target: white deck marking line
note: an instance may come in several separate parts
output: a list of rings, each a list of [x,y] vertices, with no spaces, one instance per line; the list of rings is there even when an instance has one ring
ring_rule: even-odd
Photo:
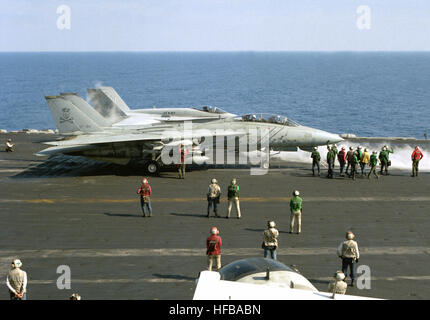
[[[138,202],[138,198],[128,199],[92,198],[63,198],[65,199],[57,198],[41,198],[37,199],[0,199],[0,203],[26,203],[30,204],[45,203],[55,204],[56,203],[129,203]],[[351,202],[367,202],[371,201],[378,202],[426,202],[430,201],[430,196],[410,197],[399,196],[397,197],[307,197],[302,199],[306,202],[325,202],[329,201],[336,202],[342,201]],[[241,197],[241,202],[289,202],[290,197]],[[157,198],[155,197],[150,200],[153,202],[205,202],[207,199],[198,197],[188,198]],[[226,199],[221,199],[221,202],[226,202]]]
[[[11,262],[16,256],[22,259],[29,258],[93,258],[102,257],[159,256],[182,256],[186,257],[195,256],[205,256],[205,248],[164,248],[142,249],[101,249],[95,248],[93,249],[53,249],[31,250],[18,250],[14,251],[8,250],[0,250],[0,262]],[[400,246],[396,247],[360,247],[360,253],[363,255],[413,255],[430,254],[430,247],[417,247]],[[306,247],[298,247],[296,248],[281,248],[277,249],[278,255],[337,255],[337,247],[316,247],[312,248]],[[262,255],[262,249],[256,248],[227,248],[222,250],[222,255],[233,256],[258,256]]]

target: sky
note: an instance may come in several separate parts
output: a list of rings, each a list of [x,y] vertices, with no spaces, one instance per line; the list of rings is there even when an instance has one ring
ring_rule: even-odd
[[[1,0],[0,5],[0,51],[430,51],[430,0],[424,0],[147,0]],[[60,10],[66,5],[67,11]]]

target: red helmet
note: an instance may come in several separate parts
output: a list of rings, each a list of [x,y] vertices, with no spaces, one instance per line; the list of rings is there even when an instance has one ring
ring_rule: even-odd
[[[142,184],[146,185],[147,183],[148,185],[148,181],[147,178],[143,178],[142,180]]]

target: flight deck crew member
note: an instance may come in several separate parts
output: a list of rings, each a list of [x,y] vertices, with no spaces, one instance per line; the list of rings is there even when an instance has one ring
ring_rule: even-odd
[[[221,255],[222,239],[219,235],[219,231],[216,227],[212,227],[211,230],[211,235],[207,238],[206,243],[207,250],[206,253],[208,257],[208,270],[212,272],[213,260],[217,261],[216,262],[216,270],[218,271],[221,267]]]
[[[19,259],[15,259],[11,265],[11,269],[8,274],[6,280],[6,284],[9,290],[11,300],[26,300],[27,286],[27,273],[20,269],[23,263]]]
[[[239,186],[238,186],[235,178],[233,178],[228,188],[228,212],[226,218],[229,218],[233,204],[234,203],[236,208],[237,214],[237,218],[240,219],[241,217],[240,205],[239,198]]]
[[[355,180],[355,176],[357,171],[357,166],[359,162],[358,157],[358,153],[357,151],[352,154],[352,155],[350,163],[351,165],[350,177],[354,180]]]
[[[6,145],[5,150],[7,152],[13,152],[14,150],[13,151],[14,144],[13,144],[11,139],[8,139],[6,143],[4,144]]]
[[[73,301],[77,300],[81,300],[81,296],[77,293],[73,293],[70,297],[69,300],[73,300]]]
[[[385,171],[385,175],[389,175],[388,170],[388,166],[390,166],[389,155],[389,153],[393,153],[393,149],[389,150],[388,150],[387,146],[384,146],[379,154],[379,159],[381,163],[381,168],[380,173],[382,176],[383,172],[384,171]]]
[[[270,258],[277,261],[277,257],[276,250],[278,246],[278,241],[277,239],[279,235],[279,231],[275,228],[276,226],[275,222],[273,221],[269,221],[267,225],[268,228],[264,231],[263,236],[263,241],[262,246],[264,250],[264,258],[267,258],[270,253]]]
[[[345,167],[346,161],[346,156],[345,147],[342,147],[337,156],[340,166],[340,176],[344,177],[343,171]]]
[[[347,153],[346,160],[347,158],[347,167],[345,173],[349,176],[351,175],[348,172],[349,167],[350,169],[352,157],[354,153],[353,147],[350,147],[348,152]]]
[[[333,297],[334,299],[336,294],[345,294],[347,290],[347,284],[344,280],[345,278],[345,274],[341,271],[337,271],[334,275],[334,280],[329,284],[328,288],[328,292],[329,292],[333,293]]]
[[[335,163],[338,153],[338,150],[336,146],[337,145],[332,145],[331,150],[332,150],[334,155],[333,164],[333,169],[334,171]]]
[[[297,234],[301,234],[301,224],[302,204],[302,198],[299,197],[300,192],[296,190],[296,191],[293,192],[293,197],[290,201],[290,229],[289,233],[292,233],[294,228],[295,220],[297,217]]]
[[[376,177],[376,178],[380,178],[379,177],[376,172],[376,168],[378,160],[377,157],[377,152],[375,151],[373,151],[371,156],[370,157],[369,163],[371,168],[370,167],[370,171],[368,175],[368,179],[370,179],[370,175],[373,173]]]
[[[348,266],[350,270],[351,286],[354,286],[354,281],[356,277],[356,264],[359,260],[360,255],[359,254],[358,246],[357,242],[353,240],[355,235],[349,230],[346,234],[346,240],[342,242],[339,246],[337,251],[338,255],[342,260],[342,272],[347,276]]]
[[[210,210],[213,206],[213,212],[214,210],[215,217],[219,217],[217,213],[217,205],[219,204],[221,192],[221,189],[217,182],[218,181],[214,178],[213,178],[210,185],[209,186],[207,194],[208,207],[207,208],[207,217],[209,218],[210,214]]]
[[[367,148],[365,148],[363,153],[361,155],[360,161],[361,173],[363,177],[366,173],[366,166],[369,164],[370,160],[370,154],[368,152]]]
[[[360,160],[361,159],[362,151],[362,147],[360,146],[358,146],[356,151],[358,154],[358,159]]]
[[[423,154],[417,145],[411,156],[412,164],[412,177],[417,177],[418,175],[418,171],[419,161],[423,158]]]
[[[326,158],[328,166],[328,171],[327,178],[332,178],[334,177],[333,166],[335,156],[332,149],[331,150],[330,146],[327,146],[327,156]]]
[[[312,164],[312,175],[315,176],[315,170],[314,172],[315,166],[317,166],[318,172],[318,177],[320,174],[320,162],[321,158],[320,154],[317,149],[317,147],[314,147],[312,153],[311,152]]]
[[[180,162],[178,165],[178,178],[180,179],[184,179],[185,177],[186,167],[185,158],[186,158],[188,154],[188,150],[186,149],[184,144],[182,144],[179,146]]]
[[[142,179],[142,184],[138,190],[136,194],[140,194],[140,201],[143,214],[143,217],[147,216],[146,215],[146,210],[148,213],[148,217],[152,217],[152,209],[150,199],[152,192],[151,188],[146,177]]]

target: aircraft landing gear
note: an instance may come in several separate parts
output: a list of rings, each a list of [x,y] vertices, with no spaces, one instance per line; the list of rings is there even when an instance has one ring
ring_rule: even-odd
[[[153,160],[144,163],[144,169],[146,173],[153,175],[159,175],[160,171],[160,166],[158,162]]]

